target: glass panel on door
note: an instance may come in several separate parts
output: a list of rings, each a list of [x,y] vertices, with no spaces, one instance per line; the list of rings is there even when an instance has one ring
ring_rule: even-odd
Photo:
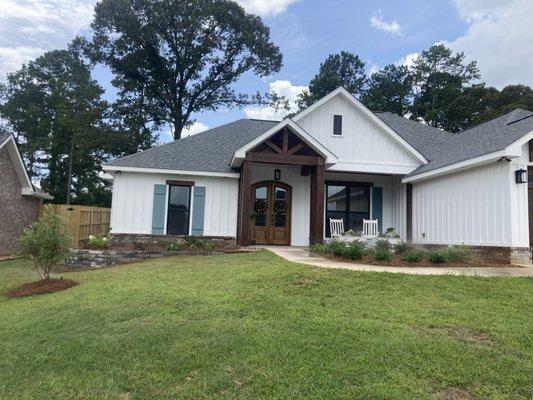
[[[254,205],[255,221],[255,225],[263,227],[267,225],[268,201],[268,188],[265,186],[261,187],[257,187],[255,190],[255,200]]]
[[[280,187],[275,187],[274,191],[275,195],[274,194],[275,199],[273,208],[274,218],[274,227],[287,227],[287,213],[288,209],[287,196],[287,191]]]

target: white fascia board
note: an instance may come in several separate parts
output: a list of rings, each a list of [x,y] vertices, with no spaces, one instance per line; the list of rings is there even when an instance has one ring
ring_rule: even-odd
[[[501,159],[502,158],[515,158],[520,155],[509,153],[504,149],[477,157],[469,159],[446,166],[438,168],[437,169],[425,172],[409,177],[403,178],[401,183],[408,183],[415,182],[444,175],[451,173],[457,172],[490,163]]]
[[[415,166],[384,164],[354,163],[338,163],[326,169],[326,172],[332,172],[359,173],[378,174],[397,175],[404,175],[408,174],[418,167]]]
[[[4,147],[8,142],[8,141],[13,139],[11,135],[9,136],[1,143],[0,144],[0,149]]]
[[[342,95],[345,99],[366,116],[376,125],[380,128],[422,163],[426,165],[429,161],[417,150],[390,127],[385,123],[343,87],[339,87],[312,105],[296,115],[292,119],[297,122],[302,118],[310,113],[337,95]]]
[[[6,140],[0,144],[0,149],[5,146],[13,163],[15,169],[19,178],[20,182],[23,187],[30,188],[33,192],[33,187],[30,179],[27,173],[26,168],[14,139],[13,135],[10,134]]]
[[[22,195],[30,197],[38,198],[48,200],[52,200],[54,197],[46,193],[39,192],[32,189],[27,188],[23,188],[22,191]]]
[[[117,166],[103,165],[102,169],[107,172],[129,172],[140,173],[159,174],[178,175],[201,176],[212,177],[235,178],[239,178],[240,174],[238,173],[228,173],[214,172],[194,171],[181,170],[165,169],[145,168],[137,167],[127,167]]]
[[[315,138],[312,136],[293,120],[289,119],[285,119],[250,142],[235,151],[231,163],[232,168],[240,166],[246,155],[246,153],[284,128],[287,127],[308,145],[320,154],[326,158],[326,164],[332,164],[337,160],[337,156],[334,154]]]
[[[510,154],[516,154],[517,156],[521,156],[522,146],[527,143],[531,140],[533,140],[533,131],[531,131],[521,137],[511,144],[506,148],[506,152]]]
[[[503,157],[511,159],[517,158],[522,155],[522,146],[532,140],[533,140],[533,131],[530,131],[505,148],[505,149],[493,152],[477,157],[469,159],[443,167],[430,171],[405,178],[401,181],[404,183],[414,182],[466,169],[489,163],[495,160],[501,159]]]

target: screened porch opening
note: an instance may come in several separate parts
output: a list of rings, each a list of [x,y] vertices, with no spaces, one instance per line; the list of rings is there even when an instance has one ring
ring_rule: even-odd
[[[344,227],[345,231],[351,230],[356,231],[363,231],[363,219],[370,219],[370,190],[371,184],[367,183],[345,182],[326,182],[326,237],[331,238],[329,219],[342,219],[344,222]]]

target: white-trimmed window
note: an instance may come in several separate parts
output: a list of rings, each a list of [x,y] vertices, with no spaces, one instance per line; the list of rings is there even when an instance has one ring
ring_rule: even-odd
[[[337,136],[341,136],[342,134],[342,115],[333,115],[333,135]]]

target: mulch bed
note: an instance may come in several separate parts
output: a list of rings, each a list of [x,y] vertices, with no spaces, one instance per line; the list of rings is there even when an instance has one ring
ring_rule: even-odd
[[[12,298],[23,297],[43,294],[55,292],[67,289],[74,286],[78,284],[76,281],[69,279],[54,279],[50,279],[42,280],[34,282],[23,284],[16,288],[9,290],[6,294],[7,297]]]
[[[357,264],[399,267],[410,267],[414,268],[419,267],[440,267],[444,268],[453,267],[467,268],[478,267],[499,267],[514,268],[509,264],[501,264],[495,263],[477,262],[473,259],[472,261],[462,262],[432,263],[426,259],[419,262],[415,262],[411,263],[406,261],[400,256],[394,255],[390,261],[379,261],[371,256],[364,256],[358,260],[352,260],[347,258],[334,256],[326,253],[313,253],[323,257],[340,261],[351,262]]]

